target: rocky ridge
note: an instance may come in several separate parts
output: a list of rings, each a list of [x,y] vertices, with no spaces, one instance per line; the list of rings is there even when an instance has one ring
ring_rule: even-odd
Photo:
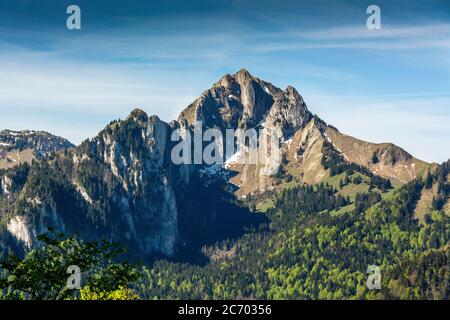
[[[124,120],[112,122],[94,138],[74,147],[60,140],[45,148],[45,137],[32,144],[21,144],[22,150],[33,149],[37,162],[25,161],[0,172],[0,236],[2,246],[32,248],[39,245],[35,237],[49,226],[69,233],[78,232],[85,238],[107,239],[126,243],[136,257],[147,259],[156,255],[174,256],[184,247],[194,243],[201,246],[201,235],[212,240],[220,231],[237,225],[246,214],[242,208],[235,204],[236,197],[242,198],[272,190],[280,190],[290,185],[319,183],[330,175],[330,155],[344,163],[355,163],[380,176],[402,183],[409,181],[426,171],[429,164],[416,159],[402,149],[392,144],[374,144],[346,136],[310,112],[300,94],[291,86],[283,90],[252,75],[247,70],[241,70],[235,74],[224,76],[183,111],[177,120],[167,124],[155,116],[149,116],[142,110],[136,109]],[[177,142],[171,141],[171,134],[180,127],[191,132],[196,121],[201,121],[204,128],[216,128],[222,132],[227,129],[255,129],[277,134],[281,139],[281,156],[279,169],[275,175],[262,174],[267,164],[243,164],[235,161],[239,154],[235,154],[222,165],[173,164],[170,151]],[[4,139],[2,150],[21,150]],[[52,151],[67,150],[50,156]]]

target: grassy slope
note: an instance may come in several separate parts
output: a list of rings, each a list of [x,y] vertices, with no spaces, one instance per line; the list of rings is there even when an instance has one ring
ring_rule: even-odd
[[[365,193],[369,192],[369,186],[370,178],[360,173],[356,172],[352,175],[348,177],[350,178],[350,183],[346,185],[341,189],[340,186],[340,181],[345,179],[347,173],[342,173],[338,175],[327,178],[322,182],[331,186],[337,190],[337,194],[339,194],[345,197],[349,197],[352,203],[336,211],[336,209],[330,213],[338,215],[349,212],[355,209],[354,201],[357,193]],[[274,200],[275,200],[272,196],[271,198],[267,198],[261,201],[256,204],[256,208],[258,212],[266,212],[270,208],[274,206]],[[398,184],[393,184],[394,188],[387,192],[381,193],[377,188],[371,190],[373,191],[380,192],[382,195],[383,200],[388,200],[392,199],[396,189],[401,186]],[[286,189],[293,188],[299,184],[293,181],[292,181],[289,183],[285,183],[282,189]],[[358,184],[351,182],[357,177],[361,178],[362,182]]]

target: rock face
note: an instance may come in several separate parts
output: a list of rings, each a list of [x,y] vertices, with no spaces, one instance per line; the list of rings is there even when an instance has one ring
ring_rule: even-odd
[[[255,128],[259,130],[265,129],[269,133],[275,133],[280,137],[282,154],[278,175],[269,175],[261,174],[263,165],[235,163],[234,158],[226,164],[226,169],[235,173],[229,180],[236,187],[235,194],[241,197],[275,189],[284,182],[293,180],[297,183],[317,183],[323,181],[328,175],[328,170],[323,167],[322,160],[325,156],[325,149],[331,148],[346,161],[365,167],[375,174],[399,183],[405,183],[424,173],[430,165],[415,158],[401,148],[391,144],[378,144],[362,141],[345,135],[312,114],[308,109],[303,99],[296,89],[290,86],[283,90],[253,76],[244,69],[233,75],[226,75],[205,92],[181,113],[179,121],[192,125],[196,121],[202,121],[204,128]],[[242,157],[239,153],[236,158]]]
[[[415,158],[410,154],[401,148],[391,143],[384,143],[378,144],[366,142],[341,133],[333,128],[329,127],[326,131],[328,137],[337,150],[344,155],[345,159],[366,167],[375,174],[383,177],[388,178],[400,183],[405,183],[414,179],[425,172],[429,168],[429,164]]]
[[[282,91],[269,83],[261,80],[249,74],[247,70],[243,69],[233,75],[227,74],[214,84],[211,89],[207,90],[181,113],[178,119],[181,122],[185,121],[191,125],[196,121],[202,121],[209,128],[215,127],[220,128],[249,128],[254,126],[261,122],[273,103],[275,95]]]
[[[304,127],[308,121],[312,118],[312,114],[308,110],[302,98],[294,88],[289,86],[286,90],[277,95],[266,119],[266,127],[279,127],[281,130],[284,138],[288,139],[298,130]]]
[[[107,226],[111,238],[117,238],[114,234],[116,229],[123,234],[122,241],[132,242],[139,252],[146,254],[158,251],[169,255],[173,254],[178,237],[177,230],[177,210],[174,191],[169,176],[168,144],[170,127],[156,117],[148,117],[142,110],[134,110],[126,120],[112,124],[105,129],[93,140],[84,142],[80,147],[74,150],[73,157],[74,166],[71,181],[85,201],[94,208],[100,208],[105,205],[112,209],[102,212],[103,216],[102,223]],[[93,172],[86,178],[83,173],[93,167],[100,167],[102,175],[98,176],[97,172]],[[95,178],[97,183],[106,193],[97,191],[90,182]]]
[[[182,247],[190,243],[200,245],[204,238],[212,239],[223,230],[232,231],[246,212],[233,205],[236,196],[243,198],[270,190],[281,190],[288,183],[319,183],[329,176],[329,170],[323,164],[331,152],[344,162],[355,163],[368,169],[375,174],[401,182],[412,180],[429,166],[395,145],[369,143],[344,135],[311,113],[300,94],[291,86],[283,90],[253,76],[245,69],[233,75],[225,75],[184,110],[177,120],[168,124],[138,109],[134,110],[126,120],[112,122],[94,138],[83,142],[80,146],[74,147],[65,140],[43,133],[30,132],[16,133],[4,131],[0,134],[0,152],[4,153],[31,150],[36,162],[23,161],[6,170],[0,170],[0,222],[0,246],[29,249],[39,245],[35,237],[50,226],[68,233],[78,232],[87,239],[105,239],[126,243],[131,255],[147,260],[157,254],[172,256]],[[280,140],[280,157],[275,174],[265,174],[274,163],[243,163],[238,161],[250,149],[245,145],[223,164],[212,165],[176,164],[171,160],[171,151],[177,142],[171,140],[172,132],[181,128],[192,133],[196,121],[202,121],[204,129],[215,128],[223,133],[227,129],[250,129],[276,135]],[[66,149],[50,157],[44,157],[51,152]]]
[[[0,197],[8,200],[8,205],[1,208],[0,216],[7,221],[6,226],[7,231],[28,248],[38,245],[35,237],[39,234],[45,232],[48,226],[71,233],[76,232],[87,238],[106,239],[127,243],[137,256],[145,257],[157,252],[167,255],[174,254],[178,239],[178,215],[172,178],[176,179],[176,174],[171,174],[168,155],[168,149],[170,127],[156,117],[148,117],[143,111],[135,110],[126,120],[112,123],[95,137],[64,153],[60,153],[50,160],[46,159],[32,165],[24,164],[1,174],[2,189]]]
[[[0,133],[0,169],[5,168],[10,168],[25,162],[31,163],[32,159],[41,159],[51,153],[73,147],[75,146],[65,139],[50,134],[42,131],[29,131],[31,130],[20,131],[2,130]]]

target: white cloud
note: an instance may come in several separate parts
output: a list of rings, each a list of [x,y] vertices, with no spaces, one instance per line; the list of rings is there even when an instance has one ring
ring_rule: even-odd
[[[293,50],[325,49],[342,48],[380,50],[400,50],[423,49],[442,49],[448,51],[450,48],[450,24],[410,25],[403,25],[399,26],[389,25],[383,25],[381,30],[368,30],[365,25],[360,25],[342,26],[301,32],[289,30],[285,32],[266,36],[269,40],[252,48],[257,52],[269,52]]]
[[[369,30],[364,24],[358,25],[335,27],[329,28],[306,32],[293,33],[293,35],[300,36],[305,38],[318,40],[335,39],[362,39],[385,38],[416,38],[442,36],[450,36],[450,24],[411,25],[396,26],[383,24],[381,29],[377,30]]]
[[[94,135],[111,120],[126,117],[132,109],[138,107],[150,114],[155,114],[165,121],[170,121],[185,106],[192,102],[198,86],[195,82],[204,77],[201,73],[190,75],[190,83],[180,78],[178,73],[172,73],[169,69],[162,72],[158,69],[150,67],[146,68],[124,65],[59,61],[52,56],[39,53],[35,55],[30,55],[24,60],[22,55],[18,57],[13,54],[0,54],[0,124],[0,128],[45,130],[65,137],[76,143]]]
[[[175,87],[180,81],[174,80],[174,87],[169,87],[164,83],[157,81],[161,75],[159,70],[150,68],[144,70],[140,68],[135,68],[131,65],[124,66],[112,64],[90,63],[69,63],[62,61],[52,61],[51,57],[28,60],[23,62],[11,56],[0,55],[0,68],[0,106],[26,107],[31,104],[57,110],[69,107],[83,108],[83,106],[93,105],[110,110],[121,108],[142,105],[152,107],[156,110],[165,108],[185,98],[191,92],[187,90],[188,86]],[[173,95],[174,89],[179,94]]]

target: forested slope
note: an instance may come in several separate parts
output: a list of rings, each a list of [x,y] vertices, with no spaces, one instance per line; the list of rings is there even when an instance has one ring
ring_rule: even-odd
[[[339,190],[327,185],[297,187],[281,193],[277,198],[273,207],[267,212],[270,222],[266,227],[248,234],[235,242],[229,241],[203,251],[211,256],[211,262],[205,266],[196,266],[160,261],[154,264],[152,268],[144,270],[145,275],[137,285],[137,289],[143,297],[153,299],[221,299],[244,298],[287,299],[448,299],[450,295],[450,217],[441,209],[440,202],[436,200],[436,207],[428,212],[424,224],[414,218],[414,210],[423,189],[428,188],[434,183],[440,184],[442,198],[448,199],[450,189],[447,179],[450,161],[425,178],[417,179],[394,191],[384,201],[381,196],[372,196],[379,191],[357,195],[353,204],[347,206],[346,199],[340,199]],[[370,290],[366,287],[367,267],[374,264],[380,267],[382,275],[382,290]]]

